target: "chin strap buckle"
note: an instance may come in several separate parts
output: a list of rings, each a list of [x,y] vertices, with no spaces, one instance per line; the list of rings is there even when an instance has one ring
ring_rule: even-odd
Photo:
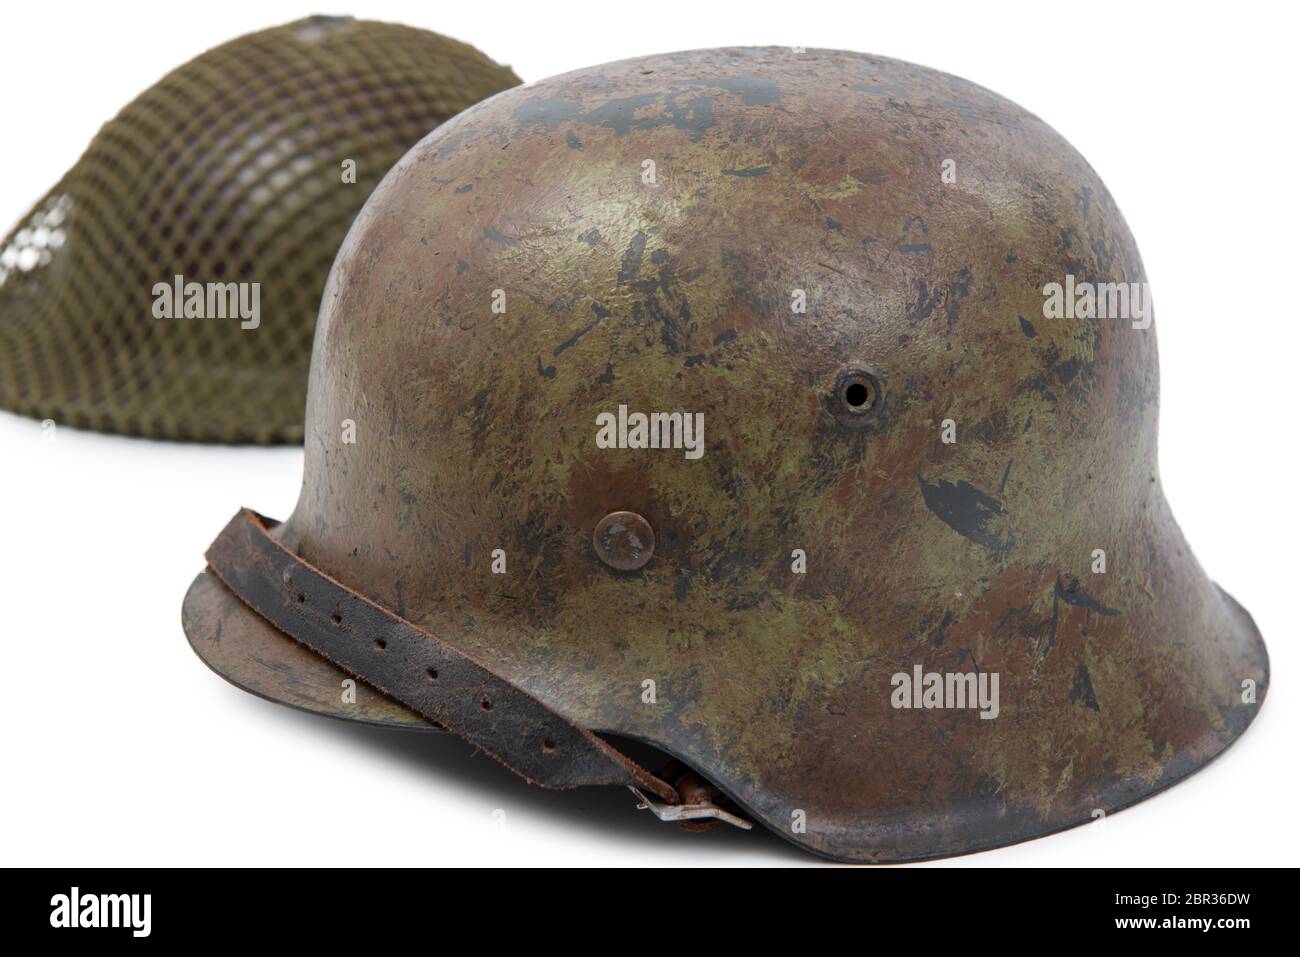
[[[637,810],[649,810],[661,821],[677,824],[687,830],[708,830],[723,822],[744,830],[752,829],[752,823],[727,808],[731,803],[720,791],[679,762],[673,761],[655,776],[670,782],[681,797],[680,804],[666,804],[647,795],[635,786],[629,784],[629,789],[638,799]]]

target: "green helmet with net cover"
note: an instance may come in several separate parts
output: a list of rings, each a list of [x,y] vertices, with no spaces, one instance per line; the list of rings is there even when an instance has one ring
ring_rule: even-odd
[[[73,426],[166,439],[259,443],[300,442],[310,346],[320,298],[333,257],[370,191],[398,158],[431,129],[468,106],[520,82],[514,73],[466,44],[421,29],[342,17],[314,17],[234,39],[184,64],[138,97],[102,128],[78,162],[0,242],[0,408]]]

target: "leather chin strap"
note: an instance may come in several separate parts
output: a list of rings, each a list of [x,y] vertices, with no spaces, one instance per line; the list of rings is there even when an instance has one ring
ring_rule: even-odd
[[[651,792],[673,806],[681,801],[675,788],[634,763],[588,730],[579,727],[536,698],[442,640],[353,591],[301,559],[267,533],[276,524],[248,509],[239,511],[205,554],[211,569],[232,592],[277,629],[431,721],[468,740],[529,781],[550,789],[611,783]]]

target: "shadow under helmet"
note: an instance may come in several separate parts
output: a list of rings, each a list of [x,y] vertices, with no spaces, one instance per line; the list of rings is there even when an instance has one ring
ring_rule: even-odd
[[[927,68],[848,52],[727,49],[649,57],[579,71],[503,94],[444,125],[404,156],[365,205],[335,263],[322,303],[309,386],[304,489],[283,525],[241,511],[214,544],[184,603],[184,625],[194,649],[214,670],[245,690],[310,711],[387,726],[452,729],[541,785],[625,783],[665,819],[748,818],[818,855],[853,862],[895,862],[971,852],[1055,832],[1134,803],[1195,772],[1241,734],[1262,702],[1269,675],[1264,645],[1248,614],[1204,575],[1170,514],[1156,471],[1157,359],[1138,250],[1110,194],[1086,162],[1042,121],[985,89]],[[1126,284],[1133,316],[1101,318],[1082,296],[1105,283]],[[638,740],[672,757],[667,769],[641,767],[620,742]],[[364,679],[355,703],[339,696],[347,675]]]
[[[388,168],[429,131],[461,110],[520,81],[470,46],[425,30],[349,18],[315,17],[242,37],[210,50],[164,77],[102,128],[79,161],[0,244],[0,407],[62,424],[167,439],[268,443],[302,441],[303,401],[316,311],[332,260],[354,216]]]

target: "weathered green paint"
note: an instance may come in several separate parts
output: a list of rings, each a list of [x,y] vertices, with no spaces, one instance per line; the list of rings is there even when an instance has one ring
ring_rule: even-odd
[[[1157,372],[1155,334],[1120,321],[1043,320],[1043,286],[1071,274],[1092,281],[1144,281],[1139,253],[1108,191],[1076,151],[1038,119],[984,89],[926,68],[853,53],[741,49],[672,54],[593,68],[501,94],[441,127],[398,163],[359,216],[326,287],[310,379],[305,485],[282,539],[333,576],[464,649],[582,725],[649,741],[694,767],[775,831],[816,853],[852,861],[898,861],[967,852],[1059,830],[1148,796],[1203,765],[1245,728],[1258,705],[1241,703],[1242,681],[1267,686],[1267,656],[1249,617],[1204,576],[1170,515],[1156,474]],[[233,681],[275,696],[274,681],[234,640],[274,639],[202,577],[187,610],[196,648]],[[693,462],[674,450],[597,449],[596,415],[628,409],[704,412],[706,454]],[[1001,715],[891,708],[892,674],[925,670],[999,672]],[[619,508],[645,516],[657,537],[653,560],[639,572],[614,572],[593,554],[592,528]],[[878,411],[858,422],[835,403],[844,372],[866,372],[880,388]],[[221,649],[206,642],[204,625],[224,621]],[[957,420],[958,443],[940,443],[940,423]],[[807,551],[807,574],[791,573],[792,549]],[[807,314],[791,313],[793,289],[807,290]],[[490,573],[495,548],[507,552],[508,574]],[[1107,573],[1090,572],[1093,549],[1106,549]],[[357,444],[340,443],[343,420],[357,422]],[[657,705],[642,703],[643,680],[656,681]],[[657,186],[641,182],[645,159],[657,164]],[[807,833],[790,832],[795,810],[806,813]],[[940,180],[945,159],[956,161],[956,183]],[[505,315],[491,312],[495,289],[507,295]]]

